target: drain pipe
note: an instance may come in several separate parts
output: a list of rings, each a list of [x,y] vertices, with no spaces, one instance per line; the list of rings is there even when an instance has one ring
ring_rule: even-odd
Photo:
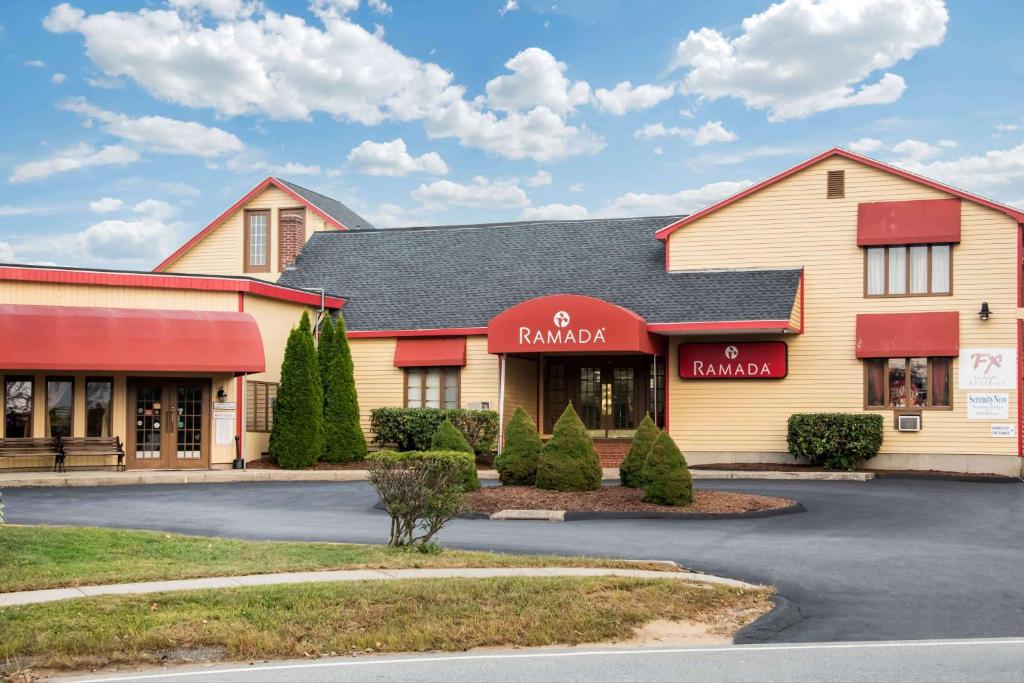
[[[313,328],[314,341],[318,344],[319,340],[320,328],[321,323],[325,314],[326,307],[325,302],[326,296],[324,287],[317,288],[304,288],[308,291],[315,292],[319,292],[320,296],[320,308],[316,315],[316,319]]]

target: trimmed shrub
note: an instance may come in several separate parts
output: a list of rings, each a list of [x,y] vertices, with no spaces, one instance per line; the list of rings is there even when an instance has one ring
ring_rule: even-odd
[[[620,466],[620,480],[623,487],[638,488],[643,486],[642,470],[648,454],[661,431],[649,415],[644,417],[634,435],[631,447]]]
[[[432,550],[431,540],[461,509],[463,491],[460,484],[461,470],[459,463],[451,459],[433,458],[413,460],[377,459],[370,462],[369,478],[391,519],[389,545],[397,547],[410,546],[425,552]]]
[[[451,451],[407,451],[401,452],[389,450],[381,450],[369,454],[368,461],[388,460],[399,462],[406,462],[428,459],[440,459],[457,463],[461,472],[460,481],[465,492],[480,490],[480,484],[476,468],[475,460],[472,453]]]
[[[601,488],[602,472],[599,458],[583,423],[570,403],[554,426],[550,440],[542,447],[537,468],[536,487],[544,489],[562,491],[577,491],[596,490]]]
[[[644,464],[642,471],[644,494],[644,501],[661,505],[680,506],[691,504],[693,497],[692,479],[685,460],[675,442],[667,432],[661,432],[654,442]]]
[[[313,341],[308,313],[304,312],[297,328],[293,329],[289,335],[281,371],[281,379],[274,408],[274,420],[269,442],[270,459],[284,469],[298,469],[313,466],[323,451],[323,394],[316,351]]]
[[[325,446],[322,460],[329,462],[351,462],[364,459],[368,450],[360,422],[360,415],[354,377],[354,369],[343,318],[339,312],[336,326],[325,321],[325,330],[331,330],[328,338],[321,332],[320,347],[325,353],[325,361],[320,362],[324,376],[325,396],[324,400]]]
[[[317,341],[317,358],[320,374],[321,382],[324,394],[324,403],[326,407],[329,382],[328,376],[333,359],[333,354],[334,350],[333,345],[335,329],[332,318],[326,314],[320,324],[320,328],[319,337]]]
[[[430,451],[449,451],[464,452],[473,454],[474,452],[463,434],[452,424],[451,420],[446,418],[438,427],[432,437]]]
[[[788,421],[787,440],[789,451],[795,458],[807,460],[826,469],[832,469],[852,471],[861,463],[876,456],[883,444],[884,424],[883,416],[876,414],[813,413],[792,414]]]
[[[382,445],[395,444],[399,451],[428,450],[435,431],[446,418],[464,435],[476,454],[485,454],[494,450],[498,428],[498,414],[494,411],[481,411],[457,409],[387,407],[372,410],[370,424],[376,442]]]
[[[504,437],[505,441],[503,451],[496,457],[494,464],[504,485],[535,485],[539,458],[543,444],[536,425],[524,409],[520,406],[515,409],[511,419],[506,428]]]

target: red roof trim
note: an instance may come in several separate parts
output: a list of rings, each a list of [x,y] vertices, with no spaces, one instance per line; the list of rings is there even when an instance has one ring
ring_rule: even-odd
[[[340,230],[347,230],[346,226],[330,216],[272,176],[268,176],[239,200],[191,238],[154,268],[154,272],[162,272],[176,260],[204,237],[221,224],[267,187],[272,184],[320,216],[326,221]]]
[[[744,330],[787,329],[797,333],[801,333],[801,329],[792,327],[789,320],[756,320],[752,321],[721,321],[699,322],[661,323],[648,323],[648,330],[655,333],[725,330],[729,331]]]
[[[487,334],[487,327],[470,327],[467,328],[408,329],[402,330],[377,330],[357,331],[347,330],[346,333],[349,338],[377,338],[400,337],[426,337],[449,336],[474,336]]]
[[[790,176],[829,157],[837,155],[907,179],[1002,212],[1018,221],[1024,221],[1024,213],[1014,208],[964,191],[861,155],[836,147],[819,154],[795,166],[675,222],[657,231],[654,235],[660,240],[665,240],[678,229],[696,220]]]
[[[165,289],[239,292],[319,307],[321,300],[321,294],[292,289],[271,283],[241,278],[221,278],[185,275],[166,275],[139,273],[102,272],[81,270],[51,269],[36,267],[0,266],[0,281],[18,281],[105,286],[117,286]],[[326,308],[337,309],[344,305],[345,299],[327,295],[323,300]]]

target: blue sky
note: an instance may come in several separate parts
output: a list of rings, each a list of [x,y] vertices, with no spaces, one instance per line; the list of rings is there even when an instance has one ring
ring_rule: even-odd
[[[0,109],[5,139],[0,149],[0,260],[148,270],[268,174],[335,196],[381,226],[555,218],[688,213],[832,146],[847,147],[1004,202],[1024,205],[1024,114],[1020,110],[1024,63],[1009,27],[1024,21],[1024,4],[904,0],[741,2],[726,3],[605,0],[312,0],[74,0],[68,3],[7,0],[0,11],[0,58],[6,78]]]

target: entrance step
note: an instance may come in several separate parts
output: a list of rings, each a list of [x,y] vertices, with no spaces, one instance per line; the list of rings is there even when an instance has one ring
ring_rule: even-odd
[[[632,442],[632,438],[594,438],[593,442],[603,468],[615,468],[619,467],[625,458],[631,446]]]

